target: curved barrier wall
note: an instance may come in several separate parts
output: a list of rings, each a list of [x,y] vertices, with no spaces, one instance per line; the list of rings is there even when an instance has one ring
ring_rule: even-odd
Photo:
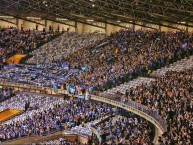
[[[144,118],[150,122],[155,125],[158,130],[156,134],[162,135],[165,131],[166,133],[167,128],[166,124],[163,119],[161,119],[157,112],[154,112],[150,109],[149,109],[145,106],[135,102],[128,100],[121,100],[121,98],[120,97],[112,96],[108,96],[102,95],[102,97],[100,97],[100,93],[99,95],[91,95],[91,99],[94,100],[110,104],[114,106],[116,106],[132,112]],[[46,87],[42,87],[30,85],[22,84],[17,84],[9,82],[0,82],[0,85],[5,86],[14,87],[15,89],[16,90],[32,92],[36,93],[55,94],[68,94],[68,92],[64,90],[58,89],[54,89]]]
[[[164,121],[157,115],[157,112],[152,112],[152,111],[145,108],[140,104],[136,103],[132,101],[128,101],[120,102],[116,100],[114,100],[114,98],[111,99],[97,96],[93,95],[92,94],[91,99],[94,100],[110,104],[114,106],[116,106],[124,109],[134,113],[144,118],[153,124],[159,129],[161,134],[167,130],[167,126],[166,126]]]

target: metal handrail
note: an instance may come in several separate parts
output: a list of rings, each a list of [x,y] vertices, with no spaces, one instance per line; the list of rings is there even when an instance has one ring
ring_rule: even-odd
[[[133,111],[138,112],[138,116],[139,115],[147,119],[148,117],[149,119],[149,121],[153,123],[155,125],[160,129],[162,133],[166,132],[167,128],[166,122],[160,117],[156,111],[152,111],[152,110],[147,108],[147,107],[143,105],[130,100],[125,100],[125,101],[120,98],[121,97],[114,96],[116,97],[111,96],[103,95],[105,96],[101,95],[103,96],[92,95],[91,98],[91,99],[100,101],[112,104],[114,104],[119,107],[124,108],[126,108]]]
[[[165,123],[164,119],[159,116],[157,111],[154,111],[143,105],[130,100],[123,100],[121,96],[122,95],[114,94],[113,95],[107,94],[99,94],[99,93],[95,95],[91,95],[91,99],[100,101],[105,102],[111,104],[113,103],[115,106],[119,106],[123,108],[128,107],[129,107],[130,110],[137,111],[139,115],[142,115],[148,118],[149,118],[150,121],[160,129],[162,133],[165,132],[166,132],[167,128],[166,121]],[[67,94],[69,93],[65,90],[49,88],[50,87],[43,87],[26,84],[20,84],[9,82],[2,81],[2,78],[0,81],[0,85],[5,85],[13,87],[26,88],[35,90],[34,89],[45,91],[51,91],[56,92],[62,94]]]

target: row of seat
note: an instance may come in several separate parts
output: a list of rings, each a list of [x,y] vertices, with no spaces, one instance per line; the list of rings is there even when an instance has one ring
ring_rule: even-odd
[[[179,72],[185,70],[193,68],[193,56],[188,57],[190,58],[185,58],[170,65],[157,70],[153,72],[152,72],[151,76],[154,77],[161,77],[165,75],[167,71],[175,71]]]
[[[33,57],[28,60],[27,63],[38,64],[51,64],[61,60],[65,57],[63,56],[68,56],[69,54],[74,52],[82,48],[84,48],[92,45],[101,40],[105,38],[105,35],[103,34],[93,33],[79,34],[76,32],[66,32],[61,36],[47,44],[43,46],[39,49],[32,52]]]
[[[86,136],[92,136],[91,126],[95,125],[101,122],[101,120],[104,120],[110,116],[108,115],[105,116],[99,119],[89,122],[85,124],[84,125],[83,127],[82,125],[76,126],[71,128],[71,131],[76,134]]]
[[[13,118],[3,123],[4,124],[10,124],[10,123],[24,120],[25,118],[29,116],[30,117],[35,113],[40,112],[44,110],[46,109],[44,108],[48,108],[52,106],[54,105],[52,104],[59,104],[61,103],[63,99],[62,98],[52,97],[46,97],[42,95],[37,95],[21,94],[17,94],[17,95],[1,103],[0,104],[0,111],[2,111],[6,109],[13,109],[24,110],[26,101],[27,102],[30,102],[30,108],[32,109],[29,109],[25,112],[20,115]]]
[[[137,86],[141,86],[143,84],[149,84],[153,81],[155,81],[156,80],[152,77],[161,77],[165,75],[167,71],[175,71],[179,72],[184,70],[193,68],[193,56],[188,57],[190,58],[186,58],[181,60],[174,63],[169,66],[167,66],[152,72],[151,75],[152,78],[142,77],[138,77],[138,78],[120,85],[108,90],[103,92],[102,94],[114,94],[118,92],[124,94],[126,93],[126,90],[130,90],[132,88],[136,88]]]
[[[118,92],[124,94],[126,93],[126,90],[130,90],[132,88],[136,88],[136,87],[141,85],[144,84],[149,84],[153,81],[155,81],[155,80],[154,78],[138,77],[138,78],[128,82],[124,82],[126,83],[120,85],[120,86],[115,87],[111,89],[107,89],[109,90],[103,92],[102,94],[114,94]]]

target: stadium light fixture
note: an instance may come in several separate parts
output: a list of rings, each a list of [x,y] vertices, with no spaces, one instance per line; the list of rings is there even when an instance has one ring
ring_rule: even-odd
[[[13,19],[15,17],[11,16],[0,16],[0,18],[9,19]]]
[[[27,19],[36,20],[41,20],[41,18],[39,17],[26,17]]]
[[[61,18],[56,18],[56,20],[61,21],[67,21],[69,19]]]
[[[88,19],[85,21],[89,22],[93,22],[95,20],[91,19]]]

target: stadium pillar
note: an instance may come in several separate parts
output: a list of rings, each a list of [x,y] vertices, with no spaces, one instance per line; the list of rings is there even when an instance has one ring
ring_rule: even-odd
[[[133,22],[133,30],[135,30],[135,26],[136,26],[135,22]]]
[[[159,30],[161,33],[161,24],[159,24]]]
[[[193,33],[193,27],[187,27],[187,31],[191,33]],[[187,24],[193,25],[193,23],[189,23]]]
[[[107,34],[107,23],[105,23],[105,33],[107,36],[106,32]]]
[[[186,32],[188,32],[188,28],[190,27],[186,26],[185,30],[186,28]],[[187,24],[188,24],[188,23],[187,22]]]
[[[76,31],[77,32],[80,34],[84,33],[83,32],[83,26],[84,24],[77,22],[77,26]]]
[[[45,29],[47,33],[50,29],[51,28],[53,27],[53,22],[48,20],[44,20],[46,21],[45,24],[46,24]]]
[[[77,28],[78,26],[77,22],[75,20],[75,32],[78,32]]]
[[[112,33],[112,28],[113,26],[109,24],[107,24],[105,31],[105,33],[106,35],[110,35],[111,31]]]
[[[47,31],[47,28],[46,30],[47,26],[47,19],[45,19],[45,31]]]
[[[16,22],[17,20],[17,29],[20,30],[21,30],[21,28],[23,24],[23,20],[17,18]]]

